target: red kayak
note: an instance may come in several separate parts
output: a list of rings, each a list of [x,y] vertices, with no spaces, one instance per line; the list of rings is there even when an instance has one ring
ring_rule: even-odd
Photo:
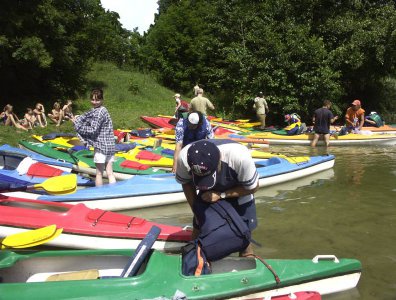
[[[154,245],[154,249],[174,251],[180,249],[187,241],[191,240],[191,230],[183,229],[182,227],[159,224],[140,218],[103,210],[99,209],[91,209],[82,204],[75,205],[58,202],[51,202],[11,197],[0,195],[0,238],[30,229],[38,228],[53,224],[56,224],[58,228],[63,228],[63,233],[58,237],[47,243],[50,245],[60,247],[83,249],[134,249],[146,235],[152,226],[155,225],[161,228],[161,232],[157,240]]]
[[[245,300],[321,300],[321,296],[319,293],[315,292],[297,292],[286,295],[275,296],[268,298],[269,297],[263,298],[251,298]]]
[[[174,120],[174,124],[176,124],[177,121],[178,120],[167,117],[157,117],[141,116],[142,121],[143,121],[148,124],[154,128],[171,128],[169,129],[175,128],[175,125],[171,124],[171,120]]]

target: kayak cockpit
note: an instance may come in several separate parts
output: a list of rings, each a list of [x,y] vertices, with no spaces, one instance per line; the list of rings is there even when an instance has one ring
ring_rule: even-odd
[[[129,257],[124,255],[85,255],[83,256],[63,256],[60,260],[60,256],[33,257],[16,261],[12,266],[0,269],[0,283],[6,283],[29,282],[41,282],[46,281],[51,275],[89,270],[99,270],[99,276],[119,276],[124,268],[128,261]],[[146,267],[147,259],[139,270],[137,275],[143,273]],[[74,278],[72,276],[67,280],[79,280],[78,276]],[[89,280],[94,278],[85,278]],[[80,276],[82,274],[75,274]]]

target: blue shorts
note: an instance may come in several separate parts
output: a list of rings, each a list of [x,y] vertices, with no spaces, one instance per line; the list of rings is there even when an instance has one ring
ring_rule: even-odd
[[[252,231],[257,227],[257,223],[256,208],[255,201],[253,198],[253,200],[241,205],[238,204],[238,201],[234,200],[229,201],[238,213],[246,223],[251,231]]]

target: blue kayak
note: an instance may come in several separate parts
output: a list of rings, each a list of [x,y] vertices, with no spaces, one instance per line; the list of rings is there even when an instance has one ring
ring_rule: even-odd
[[[99,187],[86,188],[78,190],[73,194],[55,196],[51,195],[29,195],[24,197],[40,200],[60,202],[77,203],[81,202],[92,208],[99,208],[109,210],[124,210],[182,202],[186,201],[181,185],[177,183],[173,174],[158,174],[141,176],[137,175],[127,180]],[[263,187],[303,177],[332,168],[336,157],[332,155],[309,157],[306,161],[293,163],[283,158],[277,157],[273,157],[267,160],[261,160],[256,162],[259,178],[259,186]]]
[[[28,151],[15,148],[8,145],[4,145],[0,147],[0,182],[5,183],[11,183],[15,184],[28,185],[41,183],[50,178],[56,176],[60,176],[70,174],[69,169],[58,166],[61,162],[56,165],[50,165],[46,163],[50,160],[42,159],[35,155],[29,155],[29,153],[23,153]],[[82,186],[93,186],[94,182],[90,179],[81,176],[77,176],[77,185]]]
[[[13,147],[7,144],[5,144],[0,146],[0,155],[1,155],[5,154],[10,155],[12,154],[16,156],[26,157],[30,157],[35,160],[46,164],[61,167],[66,171],[66,170],[71,171],[73,166],[72,164],[63,160],[59,160],[48,157],[29,150],[17,148],[18,147]]]

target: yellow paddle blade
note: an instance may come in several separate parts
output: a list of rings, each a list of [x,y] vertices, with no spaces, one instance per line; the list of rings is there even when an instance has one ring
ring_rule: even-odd
[[[77,165],[80,167],[89,168],[90,167],[87,163],[80,161],[78,161]]]
[[[45,227],[28,231],[10,235],[5,238],[1,241],[1,249],[10,248],[24,248],[36,246],[47,242],[55,238],[61,234],[63,229],[57,229],[55,225],[50,225]]]
[[[69,175],[58,176],[50,178],[44,181],[44,182],[40,184],[36,184],[32,187],[37,188],[41,188],[51,194],[65,194],[75,192],[77,184],[77,175],[75,174],[67,174]]]

